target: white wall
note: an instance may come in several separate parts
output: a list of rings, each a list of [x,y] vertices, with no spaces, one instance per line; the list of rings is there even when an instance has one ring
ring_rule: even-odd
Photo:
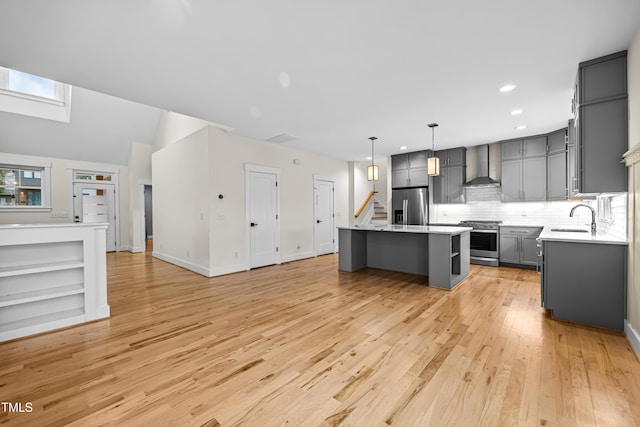
[[[214,126],[226,131],[231,130],[231,128],[200,119],[169,111],[163,111],[160,118],[153,147],[153,151],[159,150],[190,135],[196,131],[208,126]]]
[[[370,192],[374,190],[378,192],[375,196],[383,205],[389,209],[391,195],[388,191],[388,187],[387,182],[390,178],[387,173],[388,169],[388,162],[390,162],[390,157],[378,159],[375,163],[379,168],[379,181],[374,183],[367,180],[367,167],[371,164],[370,161],[350,162],[348,167],[352,168],[353,192],[352,197],[353,209],[350,213],[352,218],[360,208],[368,196]]]
[[[640,227],[638,223],[640,219],[640,162],[635,154],[633,163],[629,169],[629,202],[628,217],[629,231],[628,235],[629,245],[627,303],[627,318],[628,322],[625,329],[638,354],[640,354],[640,303]],[[628,49],[627,65],[629,122],[628,121],[629,137],[629,148],[635,147],[637,149],[640,142],[640,30],[639,28]]]
[[[127,183],[129,187],[129,207],[130,225],[129,233],[131,237],[131,247],[128,248],[133,252],[144,252],[145,248],[144,223],[144,203],[141,192],[141,187],[145,184],[151,184],[152,177],[151,168],[151,164],[152,146],[148,144],[136,143],[134,142],[131,147],[128,166],[129,170],[129,179]]]
[[[152,154],[153,211],[154,215],[154,256],[190,269],[207,276],[210,268],[209,227],[209,211],[210,197],[208,128],[203,128],[194,133]]]
[[[71,205],[73,190],[69,169],[73,168],[78,169],[102,171],[110,171],[115,170],[119,171],[119,186],[116,190],[119,204],[119,224],[118,249],[125,249],[131,245],[130,232],[129,198],[128,177],[128,167],[117,165],[76,161],[46,157],[27,156],[14,154],[0,153],[0,164],[7,163],[12,164],[51,163],[51,181],[50,185],[51,203],[51,210],[34,212],[24,210],[14,211],[0,210],[0,224],[21,223],[25,224],[44,223],[66,223],[73,222]],[[51,218],[52,213],[60,213],[67,215],[63,218]]]
[[[254,140],[227,133],[209,126],[211,182],[211,265],[213,274],[223,274],[247,264],[249,248],[245,247],[246,220],[245,215],[245,163],[280,168],[281,180],[279,184],[281,209],[281,255],[283,262],[313,256],[315,252],[314,240],[313,191],[313,174],[335,177],[336,226],[348,226],[348,170],[346,162],[272,143]],[[218,194],[223,194],[224,199],[218,199]],[[294,165],[294,158],[300,163]]]
[[[245,175],[245,163],[279,168],[281,172],[280,191],[281,213],[281,261],[288,261],[314,256],[313,174],[335,177],[336,226],[348,225],[348,170],[346,162],[274,144],[229,134],[210,125],[153,153],[152,158],[154,198],[154,255],[206,275],[218,275],[247,269],[249,250],[246,246]]]

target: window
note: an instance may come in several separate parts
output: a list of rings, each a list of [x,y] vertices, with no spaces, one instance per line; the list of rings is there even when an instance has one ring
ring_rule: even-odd
[[[49,203],[47,184],[49,173],[49,168],[43,167],[20,166],[0,165],[0,208],[5,208],[9,209],[22,208],[32,209],[37,208],[47,208]]]
[[[0,110],[8,112],[66,122],[70,122],[70,110],[71,86],[46,78],[11,69],[0,67]]]
[[[39,99],[42,101],[55,101],[64,102],[63,84],[50,79],[7,68],[0,67],[0,88],[14,93],[12,95],[25,95],[45,99]]]

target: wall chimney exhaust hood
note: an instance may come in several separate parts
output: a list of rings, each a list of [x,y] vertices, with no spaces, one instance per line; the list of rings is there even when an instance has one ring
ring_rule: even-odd
[[[485,187],[499,187],[501,183],[489,177],[489,146],[486,144],[483,145],[477,146],[477,177],[469,181],[462,186],[466,188]]]

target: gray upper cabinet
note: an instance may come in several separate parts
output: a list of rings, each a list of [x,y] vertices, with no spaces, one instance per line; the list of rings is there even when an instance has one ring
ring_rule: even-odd
[[[435,155],[440,159],[440,176],[433,177],[433,203],[439,204],[450,203],[465,203],[463,184],[466,182],[466,148],[462,147],[446,150],[436,151]]]
[[[627,96],[627,76],[626,51],[611,55],[580,64],[580,100],[581,104],[587,104],[593,102],[597,102],[611,98]]]
[[[608,192],[627,192],[627,169],[621,162],[622,156],[628,147],[628,130],[627,79],[626,50],[608,56],[581,63],[577,74],[574,98],[574,129],[575,145],[568,150],[568,161],[575,176],[570,176],[570,192],[572,197],[577,197],[581,194],[590,194]]]
[[[501,152],[502,160],[520,159],[522,156],[522,140],[517,140],[513,141],[503,142],[501,146]]]
[[[458,166],[466,166],[466,148],[460,147],[462,148],[457,148],[446,150],[436,152],[438,157],[440,157],[441,161],[441,166],[447,167]]]
[[[427,160],[432,150],[424,150],[416,152],[396,155],[391,156],[392,176],[392,188],[423,187],[429,185],[429,178],[427,174]]]
[[[502,160],[502,179],[501,188],[503,201],[507,202],[514,201],[522,201],[522,162],[519,158],[515,160]]]
[[[523,146],[522,150],[523,152],[522,156],[525,157],[544,156],[547,152],[547,136],[539,136],[537,137],[527,138],[523,140]]]
[[[547,167],[546,158],[547,140],[546,136],[538,136],[521,140],[507,141],[502,143],[502,196],[504,202],[521,201],[542,201],[547,199]]]
[[[542,201],[546,200],[547,192],[547,178],[546,174],[547,170],[547,161],[546,157],[537,157],[533,158],[527,158],[523,159],[523,174],[522,201]]]
[[[548,143],[547,168],[547,200],[567,200],[568,194],[567,149],[567,129],[561,129],[548,135],[547,139]]]
[[[547,137],[548,150],[546,151],[550,154],[553,153],[562,152],[566,152],[567,140],[567,130],[568,129],[564,128],[557,131],[550,133]]]
[[[509,160],[518,159],[526,157],[544,156],[546,153],[547,146],[546,136],[536,136],[538,137],[527,138],[520,140],[507,141],[502,143],[501,150],[502,160]]]

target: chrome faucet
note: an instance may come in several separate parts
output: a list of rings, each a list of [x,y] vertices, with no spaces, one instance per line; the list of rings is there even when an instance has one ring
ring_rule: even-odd
[[[591,206],[584,204],[578,204],[571,209],[569,216],[573,217],[575,209],[582,206],[583,206],[591,210],[592,219],[591,226],[591,233],[596,233],[596,216],[595,211]]]

